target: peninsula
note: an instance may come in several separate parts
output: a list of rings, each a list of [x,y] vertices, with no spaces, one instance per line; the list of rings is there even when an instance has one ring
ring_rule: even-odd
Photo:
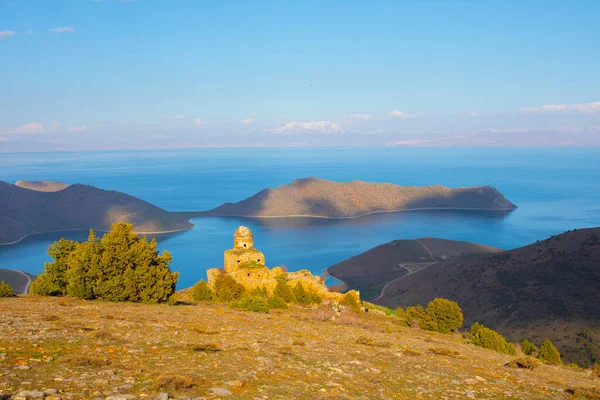
[[[15,185],[0,181],[0,244],[8,244],[17,242],[31,234],[56,231],[92,229],[102,231],[108,231],[111,224],[118,222],[128,222],[133,224],[137,233],[163,233],[188,229],[194,226],[189,221],[189,216],[182,213],[170,212],[139,199],[121,192],[104,190],[91,186],[79,184],[68,185],[56,182],[30,182],[20,181]]]
[[[312,177],[295,180],[291,183],[274,189],[265,189],[248,198],[237,203],[226,203],[212,210],[199,214],[207,216],[279,217],[355,218],[375,213],[420,210],[480,210],[509,211],[515,209],[516,205],[507,200],[497,189],[487,186],[453,189],[439,185],[422,187],[402,186],[386,183],[372,183],[355,180],[351,182],[336,182]]]

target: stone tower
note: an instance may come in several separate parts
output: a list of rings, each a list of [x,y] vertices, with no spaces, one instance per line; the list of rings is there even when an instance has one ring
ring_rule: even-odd
[[[254,248],[253,235],[250,229],[244,226],[240,226],[234,233],[234,246],[232,249],[224,251],[224,268],[226,272],[233,272],[243,268],[249,268],[264,267],[266,264],[264,254],[258,250]]]

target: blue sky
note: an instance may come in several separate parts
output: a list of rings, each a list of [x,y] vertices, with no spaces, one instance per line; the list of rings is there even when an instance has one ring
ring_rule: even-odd
[[[600,145],[600,1],[564,1],[353,1],[33,0],[0,0],[0,151],[272,145]]]

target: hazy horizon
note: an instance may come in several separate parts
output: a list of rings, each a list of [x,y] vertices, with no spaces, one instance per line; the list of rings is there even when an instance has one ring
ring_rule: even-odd
[[[573,3],[565,1],[413,2],[339,3],[311,1],[290,4],[274,1],[201,3],[185,0],[173,4],[154,0],[13,0],[0,4],[0,76],[7,78],[0,81],[0,152],[252,147],[351,146],[409,146],[430,147],[453,146],[600,146],[600,26],[600,3],[590,0]]]

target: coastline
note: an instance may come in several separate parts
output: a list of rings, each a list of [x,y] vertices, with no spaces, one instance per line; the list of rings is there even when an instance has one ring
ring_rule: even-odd
[[[504,208],[500,209],[494,208],[471,208],[449,207],[430,207],[422,208],[402,209],[392,210],[374,211],[354,216],[340,217],[304,214],[296,214],[276,216],[237,215],[228,215],[208,214],[212,211],[206,211],[198,212],[196,218],[201,217],[225,217],[248,218],[259,218],[263,219],[274,218],[310,218],[333,219],[343,220],[344,219],[355,219],[375,214],[392,213],[402,212],[421,211],[450,210],[448,211],[499,211],[503,212],[512,211],[518,208],[516,205],[514,208]]]
[[[27,234],[19,238],[18,240],[11,242],[0,243],[0,246],[7,246],[17,244],[25,239],[30,236],[41,234],[49,233],[70,232],[84,231],[88,231],[92,229],[96,232],[106,233],[109,231],[106,230],[90,228],[77,228],[73,229],[69,229],[51,230],[46,231],[34,232]],[[191,227],[172,230],[152,232],[134,232],[141,235],[156,235],[186,231],[194,228],[194,224]]]

